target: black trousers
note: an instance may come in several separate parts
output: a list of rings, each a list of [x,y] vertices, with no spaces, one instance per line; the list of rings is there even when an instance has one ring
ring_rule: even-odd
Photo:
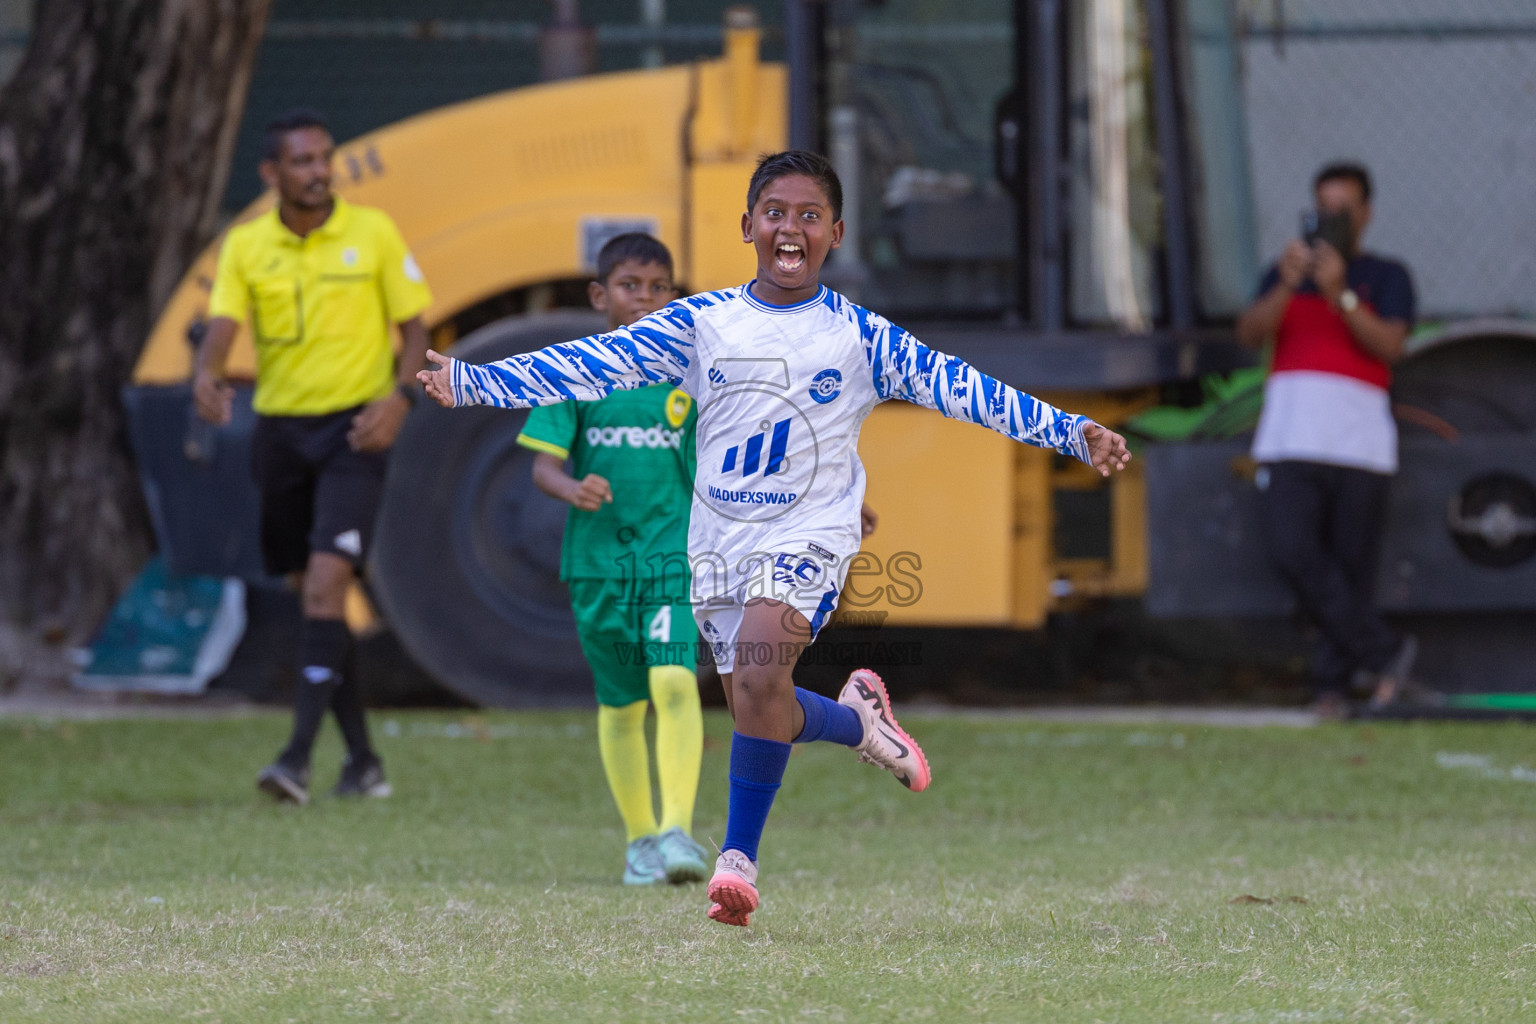
[[[1260,509],[1269,556],[1295,595],[1301,610],[1315,623],[1322,637],[1314,665],[1315,683],[1318,693],[1347,693],[1355,670],[1381,671],[1401,647],[1402,637],[1388,626],[1374,607],[1373,589],[1386,517],[1390,476],[1363,470],[1303,461],[1269,462],[1260,468]]]

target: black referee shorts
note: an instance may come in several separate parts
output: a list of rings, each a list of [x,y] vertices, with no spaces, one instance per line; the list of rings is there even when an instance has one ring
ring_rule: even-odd
[[[258,416],[252,440],[252,470],[260,495],[260,532],[264,564],[268,574],[283,575],[304,570],[311,551],[339,555],[361,568],[370,542],[382,494],[387,460],[387,452],[356,452],[349,446],[346,436],[360,407],[318,416]]]

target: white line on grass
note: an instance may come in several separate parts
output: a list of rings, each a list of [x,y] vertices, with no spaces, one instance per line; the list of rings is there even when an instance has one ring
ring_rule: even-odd
[[[1310,710],[1242,707],[1130,706],[1095,706],[1004,708],[963,708],[920,702],[901,703],[898,708],[902,715],[945,717],[987,721],[1034,720],[1044,722],[1091,725],[1194,726],[1248,728],[1263,727],[1309,728],[1318,724],[1317,716]]]
[[[1187,744],[1183,733],[1160,734],[1139,731],[1127,734],[1087,732],[1054,733],[1031,731],[1023,733],[1005,732],[981,733],[973,741],[979,746],[1038,746],[1071,748],[1088,746],[1119,745],[1134,747],[1166,747],[1181,749]]]
[[[489,724],[477,721],[464,722],[430,722],[414,721],[403,723],[397,719],[391,718],[383,721],[379,727],[383,736],[392,737],[492,740],[515,739],[577,739],[588,735],[587,727],[574,723],[559,725],[533,725],[510,723]]]
[[[1471,772],[1479,777],[1491,780],[1531,783],[1536,783],[1536,771],[1522,765],[1513,766],[1507,769],[1498,767],[1491,756],[1466,752],[1438,751],[1435,756],[1437,766],[1447,770],[1463,770]]]

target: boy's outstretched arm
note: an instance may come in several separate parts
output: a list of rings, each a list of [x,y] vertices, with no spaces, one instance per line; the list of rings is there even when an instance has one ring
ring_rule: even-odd
[[[877,392],[882,399],[897,398],[933,409],[949,417],[979,424],[1021,441],[1067,453],[1092,466],[1104,476],[1125,468],[1131,459],[1122,436],[1082,416],[1070,414],[1012,388],[955,357],[931,350],[905,331],[871,314],[864,323],[865,341]]]
[[[428,397],[445,407],[452,408],[455,404],[452,387],[452,364],[456,361],[448,357],[444,356],[429,348],[426,354],[427,367],[417,373],[417,379],[421,382]]]
[[[1123,436],[1091,420],[1084,418],[1083,434],[1089,449],[1089,464],[1099,471],[1101,475],[1107,477],[1113,472],[1125,469],[1132,459]]]
[[[469,405],[488,405],[506,408],[527,408],[574,400],[595,400],[613,392],[656,383],[680,383],[692,359],[694,319],[686,300],[674,303],[626,327],[482,365],[466,363],[428,350],[428,368],[417,375],[430,397],[447,408]]]

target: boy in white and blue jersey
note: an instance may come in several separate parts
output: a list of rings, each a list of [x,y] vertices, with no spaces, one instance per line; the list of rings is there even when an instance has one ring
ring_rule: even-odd
[[[727,834],[709,888],[711,919],[744,926],[757,906],[757,847],[793,743],[826,740],[849,746],[917,792],[932,778],[922,750],[897,723],[880,678],[865,668],[852,673],[837,702],[793,686],[792,667],[836,607],[849,560],[859,549],[864,472],[856,451],[860,425],[878,402],[899,398],[1083,460],[1107,475],[1130,461],[1122,437],[1083,417],[1064,413],[923,345],[906,332],[819,284],[819,269],[842,235],[840,182],[828,161],[814,154],[792,151],[764,157],[749,184],[742,239],[757,249],[757,276],[745,286],[683,298],[623,329],[478,367],[429,353],[434,369],[420,374],[429,394],[446,407],[477,404],[517,408],[592,398],[657,382],[674,382],[697,400],[697,472],[689,534],[695,619],[714,655],[734,722]]]

